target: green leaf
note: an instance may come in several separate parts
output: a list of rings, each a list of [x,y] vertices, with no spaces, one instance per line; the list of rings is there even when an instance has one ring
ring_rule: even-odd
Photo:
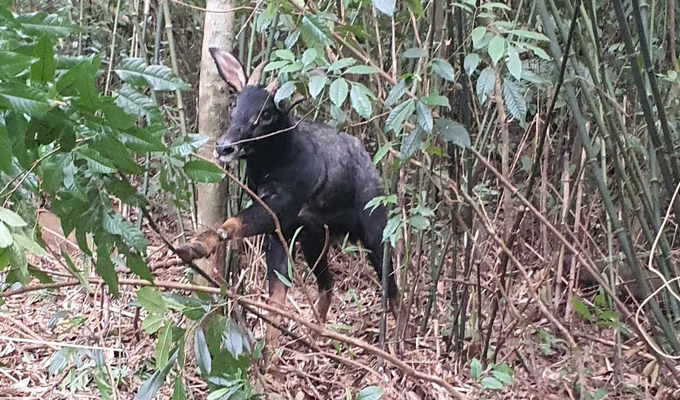
[[[23,227],[28,224],[17,214],[13,211],[7,208],[0,208],[0,220],[9,226],[14,227]]]
[[[391,16],[394,14],[396,6],[396,0],[372,0],[372,2],[375,8],[382,13],[386,15]]]
[[[153,282],[153,276],[150,269],[142,257],[135,253],[128,253],[126,259],[128,268],[135,274],[141,278],[150,282]]]
[[[65,265],[68,272],[75,277],[79,284],[81,286],[87,290],[88,294],[90,291],[89,286],[89,282],[84,278],[82,274],[75,265],[71,259],[70,255],[63,249],[61,249],[60,253],[65,262]]]
[[[103,279],[109,289],[109,291],[114,297],[118,297],[118,277],[115,271],[115,267],[111,260],[111,254],[112,254],[109,243],[110,243],[110,238],[104,238],[99,235],[96,240],[97,248],[96,270],[98,275]]]
[[[350,94],[350,101],[353,108],[360,116],[366,119],[370,118],[372,114],[372,107],[371,102],[366,92],[369,89],[363,90],[362,86],[364,85],[352,82]]]
[[[161,315],[165,314],[168,310],[167,306],[164,301],[160,293],[159,293],[150,287],[141,287],[137,292],[137,300],[144,309],[150,314],[156,314]]]
[[[50,81],[54,78],[55,70],[54,56],[52,42],[49,36],[43,35],[34,47],[33,56],[39,60],[31,66],[30,75],[30,79],[34,82],[45,83]]]
[[[0,79],[9,79],[20,75],[30,68],[32,64],[39,60],[38,59],[24,54],[13,52],[0,49]]]
[[[327,24],[316,14],[312,14],[308,13],[303,16],[301,25],[299,29],[301,38],[310,47],[315,47],[318,45],[329,46],[333,46],[332,34]]]
[[[185,164],[183,168],[188,177],[194,182],[207,183],[214,183],[219,182],[224,178],[225,174],[223,170],[214,164],[203,160],[191,160]]]
[[[249,349],[248,345],[246,340],[244,340],[243,334],[239,328],[231,319],[227,319],[225,328],[223,334],[223,344],[225,349],[237,360],[243,353]]]
[[[295,61],[295,57],[294,53],[290,50],[286,49],[280,49],[273,52],[274,56],[280,59],[290,61],[288,62],[293,62]]]
[[[317,98],[322,91],[326,84],[327,80],[326,75],[312,75],[309,80],[309,90],[310,94],[313,98]]]
[[[186,390],[182,382],[182,378],[179,375],[175,377],[172,399],[173,400],[187,400],[187,397]]]
[[[542,59],[548,61],[552,61],[552,58],[548,55],[546,51],[539,47],[528,43],[521,43],[521,46],[525,47],[531,51],[537,56]]]
[[[402,79],[397,84],[393,86],[388,95],[385,101],[385,105],[389,107],[393,106],[396,102],[400,100],[402,96],[406,93],[407,88],[406,87],[406,81]]]
[[[493,10],[494,9],[500,9],[508,11],[513,11],[510,7],[505,4],[498,2],[490,2],[481,5],[480,8],[483,9]]]
[[[332,82],[329,89],[329,95],[331,102],[337,106],[337,107],[341,107],[347,97],[349,90],[347,82],[344,78],[339,78]]]
[[[212,368],[212,361],[211,357],[206,341],[205,336],[202,329],[198,328],[195,332],[194,341],[194,349],[196,358],[196,362],[201,371],[201,375],[205,377],[209,376],[211,372]]]
[[[134,399],[135,400],[150,400],[154,399],[157,392],[163,385],[168,374],[174,365],[177,359],[178,350],[174,349],[165,367],[161,370],[157,370],[143,383]]]
[[[420,101],[426,105],[431,106],[439,106],[443,107],[450,108],[450,106],[448,98],[444,96],[440,95],[429,95],[421,98]]]
[[[36,117],[43,115],[51,108],[46,100],[46,95],[38,89],[21,84],[10,82],[0,83],[0,109],[3,108],[16,111],[19,115],[26,114]]]
[[[515,79],[515,80],[520,81],[522,76],[522,64],[520,59],[519,54],[514,46],[508,46],[508,58],[506,64],[507,68],[509,72]]]
[[[431,132],[433,128],[433,120],[432,116],[431,111],[423,102],[417,100],[416,105],[416,121],[422,130],[427,133]]]
[[[306,68],[312,65],[315,61],[317,57],[317,51],[313,48],[310,48],[306,49],[302,56],[301,60],[303,65],[303,68]]]
[[[497,64],[498,62],[503,56],[505,52],[505,39],[500,35],[495,35],[490,41],[488,47],[488,53],[492,60],[493,64]]]
[[[426,49],[422,48],[411,48],[402,53],[402,57],[409,59],[413,59],[426,57],[428,53]]]
[[[100,154],[98,155],[106,155],[106,161],[110,163],[115,169],[127,174],[139,174],[144,171],[131,156],[126,147],[116,138],[112,135],[98,135],[95,139],[90,142],[90,146]]]
[[[274,102],[278,105],[281,101],[289,98],[295,91],[295,87],[294,82],[288,81],[281,86],[276,92],[274,98]]]
[[[12,167],[12,146],[8,131],[1,116],[0,117],[0,148],[4,150],[0,152],[0,170],[10,175]]]
[[[163,327],[166,322],[165,316],[161,315],[155,314],[150,314],[143,321],[141,326],[144,331],[149,335],[155,333]]]
[[[145,61],[141,58],[128,58],[121,61],[116,69],[114,70],[121,80],[128,82],[143,79],[154,91],[164,91],[187,90],[191,87],[185,83],[173,73],[171,69],[162,65],[146,65]]]
[[[61,37],[70,35],[73,29],[73,25],[69,23],[58,15],[56,14],[48,14],[44,12],[36,12],[17,15],[15,21],[21,25],[22,33],[36,35],[45,34],[53,36],[59,36]]]
[[[276,70],[291,64],[291,62],[287,60],[280,60],[278,61],[270,62],[263,68],[263,72],[267,72]]]
[[[369,74],[373,74],[377,72],[377,68],[374,67],[369,65],[355,65],[357,66],[352,66],[346,69],[343,74],[362,74],[366,75]]]
[[[428,219],[424,217],[416,215],[415,216],[411,216],[409,219],[409,224],[413,230],[414,229],[420,231],[424,230],[428,228],[430,224]]]
[[[412,99],[408,99],[396,106],[390,113],[385,122],[385,130],[388,131],[393,130],[397,135],[403,127],[404,122],[412,115],[415,110],[415,101]]]
[[[412,130],[410,134],[402,139],[400,150],[400,155],[401,159],[406,159],[415,153],[419,149],[422,139],[422,135],[423,131],[417,128]]]
[[[347,58],[343,58],[339,59],[331,64],[327,71],[329,73],[346,68],[353,65],[357,63],[356,59],[349,57],[345,57]]]
[[[115,99],[115,103],[130,115],[139,116],[146,114],[150,108],[154,106],[154,104],[150,97],[143,94],[129,85],[123,84],[116,91],[112,92]]]
[[[377,165],[382,159],[389,151],[393,144],[392,142],[387,142],[379,148],[377,152],[375,154],[372,161],[374,165]]]
[[[12,245],[14,241],[14,240],[11,233],[7,227],[3,222],[0,222],[0,248],[6,248]]]
[[[438,58],[434,58],[430,63],[432,67],[433,72],[434,72],[441,77],[449,81],[455,81],[455,73],[453,68],[449,62],[445,60]]]
[[[548,42],[550,41],[548,37],[540,33],[526,30],[522,29],[513,29],[508,31],[508,35],[509,34],[515,35],[521,38],[529,39]]]
[[[495,378],[491,377],[485,377],[480,382],[482,387],[486,389],[497,390],[503,389],[503,385]]]
[[[492,370],[492,374],[503,386],[507,386],[511,384],[513,380],[511,376],[505,372],[497,370]]]
[[[518,84],[505,78],[503,85],[503,94],[505,105],[512,116],[520,122],[524,122],[526,117],[527,109],[526,103],[521,92]]]
[[[94,149],[89,147],[79,147],[76,151],[78,158],[86,160],[89,168],[94,171],[104,174],[111,174],[117,172],[116,168],[110,161],[106,159]]]
[[[476,358],[473,358],[470,364],[470,369],[471,377],[476,380],[480,378],[482,373],[482,365],[480,361]]]
[[[480,61],[480,56],[476,53],[471,53],[467,54],[464,60],[464,69],[467,75],[471,76],[478,66]]]
[[[161,330],[158,335],[158,341],[155,349],[156,367],[159,370],[163,369],[167,364],[169,360],[169,355],[170,347],[172,344],[172,324],[166,324]]]
[[[484,37],[488,29],[484,26],[479,26],[475,28],[474,28],[471,33],[471,37],[473,42],[473,47],[476,49],[480,47],[482,38]]]
[[[280,273],[279,271],[275,270],[274,271],[275,273],[280,282],[284,284],[285,286],[289,288],[292,287],[292,283],[289,278]]]
[[[494,80],[495,78],[493,69],[491,67],[487,67],[481,72],[479,77],[478,77],[476,89],[478,98],[480,99],[481,103],[485,103],[488,97],[488,94],[493,90],[494,86]]]
[[[13,237],[15,242],[18,244],[21,249],[26,251],[39,257],[44,257],[48,255],[44,248],[34,240],[20,233],[14,233]]]
[[[440,118],[435,122],[438,134],[447,142],[463,148],[468,148],[471,144],[469,135],[465,127],[459,123],[448,119]]]
[[[377,386],[368,386],[361,390],[356,396],[356,400],[379,400],[384,394],[384,390]]]
[[[147,126],[144,130],[136,126],[125,132],[118,131],[116,134],[117,138],[127,147],[138,154],[144,154],[147,152],[164,152],[169,151],[160,138],[167,128],[162,127],[159,133],[159,129],[153,130],[159,126]]]
[[[588,321],[593,321],[593,317],[587,306],[579,299],[577,298],[572,298],[572,305],[574,309],[580,316]]]

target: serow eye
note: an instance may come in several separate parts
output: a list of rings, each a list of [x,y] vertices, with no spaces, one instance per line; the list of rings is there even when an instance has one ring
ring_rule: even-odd
[[[260,121],[265,124],[270,123],[272,119],[273,115],[272,115],[271,111],[267,110],[263,110],[260,116]]]

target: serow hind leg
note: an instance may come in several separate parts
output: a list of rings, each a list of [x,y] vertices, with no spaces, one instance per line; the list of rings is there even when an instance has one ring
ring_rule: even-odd
[[[317,281],[319,296],[317,306],[317,310],[322,323],[326,321],[329,308],[332,300],[333,276],[327,264],[327,249],[325,228],[316,229],[306,227],[301,231],[299,241],[302,251],[310,269],[312,269]]]
[[[286,303],[287,286],[279,279],[279,274],[289,279],[287,265],[287,252],[277,236],[270,235],[265,238],[264,247],[266,255],[267,273],[267,277],[269,288],[269,297],[267,303],[275,307],[283,309]],[[276,343],[279,336],[279,331],[271,325],[269,325],[265,336],[267,345]],[[280,318],[273,316],[274,322],[279,322]]]

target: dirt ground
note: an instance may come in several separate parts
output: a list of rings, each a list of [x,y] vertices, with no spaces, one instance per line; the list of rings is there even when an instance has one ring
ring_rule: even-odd
[[[149,336],[139,327],[146,313],[133,304],[137,287],[121,285],[119,299],[109,297],[100,285],[91,285],[91,294],[79,286],[31,291],[5,298],[0,308],[0,398],[43,399],[74,399],[99,398],[97,373],[93,372],[97,362],[108,365],[108,371],[120,380],[115,399],[132,399],[146,377],[153,371],[156,335]],[[553,327],[532,305],[523,315],[534,315],[534,319],[517,319],[507,314],[500,320],[495,337],[505,340],[497,359],[513,370],[513,383],[500,390],[482,388],[481,379],[472,379],[469,360],[462,366],[455,355],[447,350],[443,337],[450,325],[448,318],[451,307],[444,290],[450,283],[445,280],[440,284],[441,296],[428,328],[422,335],[412,328],[410,337],[402,341],[403,353],[398,357],[414,370],[444,379],[468,398],[539,399],[566,399],[579,397],[579,377],[586,385],[587,398],[598,398],[606,391],[611,399],[657,398],[662,399],[680,398],[680,390],[666,387],[653,358],[640,342],[623,339],[620,356],[616,350],[613,331],[579,321],[568,327],[578,341],[580,353],[572,352]],[[297,341],[282,337],[282,358],[264,374],[253,369],[250,380],[261,390],[289,399],[353,399],[361,388],[374,384],[385,390],[385,399],[448,399],[453,397],[438,385],[408,376],[404,371],[359,348],[325,339],[305,337],[317,343],[322,352],[313,351]],[[377,280],[363,257],[343,254],[334,249],[330,264],[337,281],[328,327],[352,337],[377,344],[380,302]],[[149,242],[149,262],[156,280],[187,282],[186,269],[162,246],[153,233],[146,232]],[[258,239],[244,243],[251,268],[244,270],[245,291],[256,299],[264,300],[266,291],[264,261],[257,251]],[[58,282],[69,280],[70,275],[55,256],[34,261],[35,267],[50,274]],[[191,398],[204,400],[208,395],[206,384],[194,374],[195,368],[190,361],[185,381]],[[289,293],[288,308],[312,320],[309,302],[297,285]],[[470,358],[480,351],[479,333],[469,327],[465,351]],[[512,292],[518,308],[527,305],[528,297],[521,284]],[[265,325],[252,315],[246,319],[256,337],[262,337]],[[156,398],[172,398],[171,381],[169,377]],[[423,307],[413,305],[411,325],[419,325]],[[79,356],[68,359],[61,357],[70,345],[80,349]],[[290,322],[287,328],[303,336],[309,332]],[[88,357],[93,349],[103,349],[104,360]],[[121,266],[119,277],[136,278]],[[317,298],[315,285],[308,286],[312,298]],[[476,316],[472,315],[468,326],[477,326]],[[390,316],[387,329],[393,333],[394,323]],[[391,351],[401,347],[391,343]],[[337,356],[349,361],[341,364]]]

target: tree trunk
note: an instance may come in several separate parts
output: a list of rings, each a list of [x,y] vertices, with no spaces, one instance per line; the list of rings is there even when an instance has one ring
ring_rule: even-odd
[[[218,73],[213,60],[208,50],[212,46],[230,51],[234,42],[234,13],[222,13],[206,12],[202,49],[199,94],[199,113],[198,124],[200,133],[211,136],[213,140],[199,150],[200,154],[206,157],[212,157],[214,142],[223,132],[228,121],[229,88],[222,80]],[[197,184],[197,210],[198,232],[208,228],[217,229],[226,218],[228,196],[227,191],[228,183],[226,180],[218,185],[210,184]],[[225,10],[233,8],[233,0],[206,0],[206,6],[207,10]],[[224,244],[220,244],[214,259],[214,266],[217,271],[223,271],[225,257]],[[198,266],[207,272],[211,270],[210,260],[200,260]]]

